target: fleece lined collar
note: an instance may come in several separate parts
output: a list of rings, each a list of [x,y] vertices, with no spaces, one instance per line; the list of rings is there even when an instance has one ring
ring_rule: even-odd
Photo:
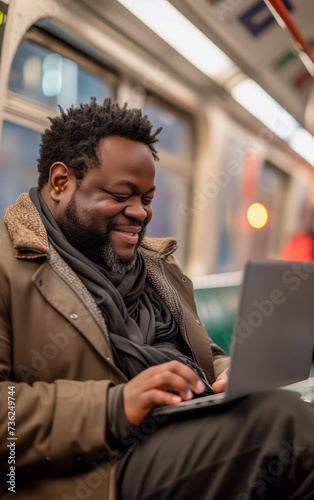
[[[47,233],[40,216],[32,201],[27,193],[23,193],[14,204],[8,207],[5,211],[4,216],[4,220],[7,226],[13,245],[16,257],[28,259],[49,256],[49,247]]]

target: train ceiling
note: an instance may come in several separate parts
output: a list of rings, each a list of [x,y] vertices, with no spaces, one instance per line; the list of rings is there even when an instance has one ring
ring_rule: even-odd
[[[305,112],[314,83],[314,78],[299,57],[297,49],[288,31],[278,24],[264,0],[170,0],[171,4],[177,9],[230,57],[236,65],[237,69],[234,75],[228,76],[230,81],[225,82],[225,87],[230,90],[234,84],[246,76],[254,80],[262,87],[293,116],[303,125]],[[282,0],[292,21],[308,44],[310,51],[314,54],[314,0]],[[138,42],[140,34],[138,19],[135,25],[134,34],[130,30],[130,25],[125,20],[126,15],[117,1],[107,0],[80,0],[98,11],[101,15],[107,18],[111,16],[118,28],[127,31],[127,35]],[[152,41],[159,45],[154,33]],[[117,6],[116,16],[112,16]],[[143,39],[147,39],[146,31]],[[269,5],[272,0],[267,0]]]
[[[179,1],[173,0],[172,4],[179,9],[213,41],[229,55],[243,71],[247,75],[258,83],[284,107],[302,123],[304,123],[304,114],[314,82],[313,77],[298,56],[298,52],[288,30],[280,26],[263,0],[193,0]],[[288,12],[291,20],[302,36],[308,42],[314,54],[314,0],[282,0]]]

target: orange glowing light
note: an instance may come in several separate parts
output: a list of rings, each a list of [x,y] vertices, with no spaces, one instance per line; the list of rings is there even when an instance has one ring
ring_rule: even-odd
[[[253,203],[248,209],[247,214],[247,218],[249,223],[255,228],[260,228],[264,227],[268,219],[268,213],[266,207],[259,203]]]

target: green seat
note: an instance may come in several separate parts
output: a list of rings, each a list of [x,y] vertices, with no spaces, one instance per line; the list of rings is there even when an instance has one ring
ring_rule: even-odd
[[[204,324],[208,334],[214,342],[224,349],[228,355],[230,351],[230,342],[235,316],[239,302],[240,290],[240,285],[233,286],[225,286],[194,289],[195,298],[200,318]]]

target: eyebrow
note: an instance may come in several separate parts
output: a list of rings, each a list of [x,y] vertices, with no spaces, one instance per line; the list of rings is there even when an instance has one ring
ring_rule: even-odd
[[[134,183],[130,181],[124,180],[116,182],[113,186],[112,184],[111,189],[113,189],[116,187],[121,187],[119,186],[125,187],[123,186],[128,187],[134,191],[136,192],[138,190],[138,186]],[[147,194],[155,191],[156,190],[156,186],[155,185],[145,193],[143,194]]]

